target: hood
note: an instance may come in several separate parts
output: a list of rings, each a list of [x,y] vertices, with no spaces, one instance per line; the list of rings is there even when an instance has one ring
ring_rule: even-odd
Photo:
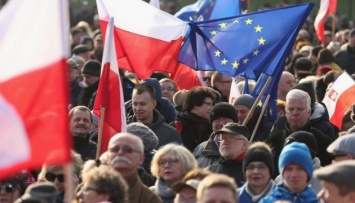
[[[155,90],[155,99],[159,102],[161,101],[162,97],[161,87],[159,81],[157,79],[153,78],[149,78],[145,80],[141,83],[143,84],[147,84],[152,86]]]
[[[329,116],[327,112],[326,107],[321,104],[317,102],[315,102],[314,109],[313,113],[311,115],[310,120],[314,120],[318,119],[323,118],[323,120],[329,120]]]

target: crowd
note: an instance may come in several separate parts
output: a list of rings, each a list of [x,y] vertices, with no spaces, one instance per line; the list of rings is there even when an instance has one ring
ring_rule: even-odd
[[[205,72],[203,79],[204,85],[186,90],[178,90],[175,82],[169,78],[169,73],[155,72],[150,78],[140,81],[134,74],[120,69],[127,119],[127,132],[118,133],[110,139],[107,151],[97,158],[98,118],[92,112],[100,79],[103,44],[97,15],[88,14],[88,5],[84,1],[82,10],[77,14],[71,32],[72,57],[68,60],[67,74],[71,99],[69,106],[69,131],[73,138],[71,182],[74,202],[95,203],[100,202],[123,203],[168,202],[181,203],[197,203],[313,202],[355,202],[355,196],[355,126],[355,104],[344,114],[341,129],[330,123],[327,110],[322,101],[329,87],[343,71],[355,75],[355,30],[353,21],[343,19],[336,15],[331,16],[325,22],[325,42],[317,43],[311,18],[309,18],[299,33],[279,82],[277,93],[277,121],[272,120],[266,115],[262,115],[260,105],[251,112],[255,99],[246,93],[236,98],[233,104],[228,103],[232,81],[236,80],[238,88],[243,92],[244,86],[248,85],[250,91],[254,88],[255,82],[249,80],[248,84],[240,77],[233,78],[214,71]],[[65,194],[69,192],[63,181],[68,177],[64,175],[64,165],[45,165],[40,169],[21,173],[0,181],[0,203],[25,202],[65,202]],[[330,31],[333,19],[337,26],[334,34]],[[246,120],[249,113],[250,119]]]

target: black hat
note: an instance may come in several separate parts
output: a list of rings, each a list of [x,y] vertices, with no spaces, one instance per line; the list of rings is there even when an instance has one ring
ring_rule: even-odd
[[[99,77],[101,72],[101,63],[99,61],[95,60],[90,60],[86,62],[83,66],[83,68],[82,73],[85,74]]]
[[[234,123],[238,122],[237,112],[236,111],[234,107],[230,104],[226,102],[220,102],[213,106],[209,119],[210,125],[212,125],[213,120],[214,120],[220,117],[224,117],[232,119]]]
[[[35,183],[30,185],[26,190],[25,194],[19,198],[16,202],[16,203],[29,202],[55,202],[57,195],[57,191],[56,187],[53,183],[49,182],[41,182],[39,183]]]
[[[232,134],[240,134],[249,139],[250,133],[249,135],[249,131],[247,127],[239,124],[237,123],[226,123],[221,129],[216,132],[216,134],[220,134],[220,133],[224,132]]]
[[[253,147],[251,148],[247,151],[243,161],[243,171],[245,175],[246,168],[251,162],[255,162],[256,161],[265,163],[269,168],[271,178],[272,177],[273,177],[274,170],[275,164],[274,166],[274,161],[272,153],[265,147],[261,145],[259,146]]]
[[[305,57],[300,57],[302,58],[298,58],[295,63],[295,71],[312,71],[313,65],[310,59],[309,59]]]
[[[76,54],[84,53],[88,51],[91,51],[89,47],[87,45],[81,44],[76,46],[75,46],[73,50],[73,54],[78,55]]]
[[[314,134],[306,131],[296,131],[289,135],[285,140],[284,146],[293,142],[298,142],[306,144],[310,151],[312,159],[317,155],[317,148],[318,150],[317,142],[315,138]]]

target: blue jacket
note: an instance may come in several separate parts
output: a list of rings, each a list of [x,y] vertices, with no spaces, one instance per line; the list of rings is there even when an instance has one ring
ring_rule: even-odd
[[[264,198],[259,202],[262,203],[273,203],[278,200],[285,200],[290,201],[294,203],[318,203],[320,202],[317,198],[315,193],[313,191],[309,186],[302,192],[297,194],[291,194],[289,190],[284,187],[284,183],[281,183],[276,186],[270,195]]]
[[[242,187],[238,188],[237,192],[239,197],[239,202],[244,203],[250,203],[259,202],[258,200],[254,200],[253,202],[253,196],[249,193],[248,193],[246,188],[248,183],[247,181]],[[270,186],[269,185],[267,186],[259,197],[256,198],[261,199],[267,196],[273,192],[271,191],[275,188],[276,184],[271,180],[273,182],[269,182]]]

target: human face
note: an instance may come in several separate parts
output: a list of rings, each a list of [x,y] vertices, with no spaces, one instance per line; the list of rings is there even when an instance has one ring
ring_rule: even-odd
[[[244,152],[245,152],[247,148],[248,142],[244,136],[239,134],[221,133],[222,134],[218,135],[217,139],[219,143],[219,149],[221,154],[225,159],[229,159],[230,160],[234,159]],[[232,142],[231,139],[235,139]]]
[[[134,114],[137,120],[138,121],[144,123],[152,123],[153,121],[153,110],[155,109],[156,105],[156,101],[152,98],[148,92],[144,92],[141,94],[137,94],[137,93],[134,89],[132,99],[132,106]]]
[[[283,172],[282,176],[286,187],[293,193],[299,193],[303,191],[307,186],[307,182],[308,176],[306,172],[303,167],[300,166],[295,164],[291,164],[287,166],[286,166]]]
[[[320,199],[322,203],[332,203],[339,202],[346,203],[351,202],[349,199],[350,194],[342,195],[341,196],[339,189],[337,185],[331,182],[325,181],[321,181],[322,186],[322,190],[317,194],[318,199]]]
[[[218,90],[220,90],[223,96],[229,97],[231,85],[232,83],[232,78],[228,76],[223,76],[221,81],[216,82],[216,86]]]
[[[174,93],[176,92],[176,88],[175,90],[174,85],[172,82],[167,81],[165,82],[160,82],[161,89],[162,93],[162,96],[166,98],[172,102],[173,100]]]
[[[143,152],[139,152],[138,145],[134,140],[128,137],[121,137],[117,139],[109,142],[108,151],[108,164],[109,164],[118,171],[122,172],[123,171],[134,172],[139,165],[143,163],[144,157],[144,156]],[[133,150],[134,151],[128,152],[124,152],[123,148],[129,148]],[[116,150],[119,148],[119,151]]]
[[[178,182],[181,181],[184,175],[182,172],[182,165],[179,159],[178,161],[172,152],[169,152],[162,156],[158,162],[159,166],[159,174],[162,179],[170,185],[174,185],[173,184]]]
[[[225,117],[220,117],[216,118],[215,120],[213,120],[212,124],[212,128],[213,132],[216,132],[221,129],[224,125],[228,123],[232,123],[233,121],[232,119]]]
[[[16,202],[14,201],[20,197],[20,192],[18,188],[18,185],[13,183],[7,182],[0,182],[0,202],[3,203],[11,203]]]
[[[63,169],[58,169],[51,171],[47,171],[44,178],[45,178],[45,181],[52,182],[56,187],[58,191],[58,194],[64,194],[65,190],[64,179],[64,173]]]
[[[249,108],[243,105],[236,105],[235,108],[237,112],[238,119],[238,123],[240,124],[244,124],[243,123],[248,114],[250,110]]]
[[[246,168],[246,172],[245,176],[248,183],[251,188],[255,190],[254,191],[255,193],[257,189],[262,189],[261,191],[266,187],[271,177],[270,174],[269,167],[263,162],[258,161],[254,161],[254,162],[249,163],[247,167]]]
[[[89,132],[91,129],[92,125],[91,116],[90,112],[81,110],[75,110],[73,113],[72,117],[70,120],[70,131],[73,136],[75,136],[86,137]]]
[[[355,48],[355,35],[352,35],[349,40],[349,46],[353,48]]]
[[[99,202],[108,201],[109,199],[109,195],[107,194],[102,194],[98,193],[98,191],[95,185],[93,184],[88,183],[84,183],[84,185],[82,189],[81,195],[82,197],[83,203],[95,203]]]
[[[285,107],[287,120],[290,126],[291,130],[291,131],[295,131],[299,129],[305,125],[308,121],[311,113],[311,110],[307,108],[306,98],[302,98],[300,99],[290,99],[286,101],[286,109]]]
[[[289,91],[295,84],[295,78],[292,74],[287,72],[283,72],[282,76],[281,77],[279,82],[278,89],[279,94],[283,94],[285,98],[286,95]]]
[[[229,188],[221,187],[216,187],[218,186],[214,187],[213,187],[205,189],[202,193],[201,198],[198,202],[199,203],[237,203],[236,198],[232,192]]]
[[[82,74],[84,81],[87,86],[90,86],[97,82],[99,79],[99,77],[85,74]]]
[[[196,201],[196,190],[192,189],[193,188],[186,187],[177,193],[174,200],[174,203],[195,203]]]
[[[68,68],[67,73],[67,77],[69,82],[73,82],[77,80],[79,76],[79,71],[75,69],[71,68]]]
[[[206,71],[205,73],[205,77],[203,77],[203,81],[204,81],[206,86],[208,87],[212,87],[211,80],[212,74],[215,72],[213,71]]]
[[[192,110],[191,111],[191,112],[196,114],[201,117],[207,119],[209,119],[209,116],[213,106],[213,100],[211,98],[207,97],[203,102],[201,106],[194,106]]]

